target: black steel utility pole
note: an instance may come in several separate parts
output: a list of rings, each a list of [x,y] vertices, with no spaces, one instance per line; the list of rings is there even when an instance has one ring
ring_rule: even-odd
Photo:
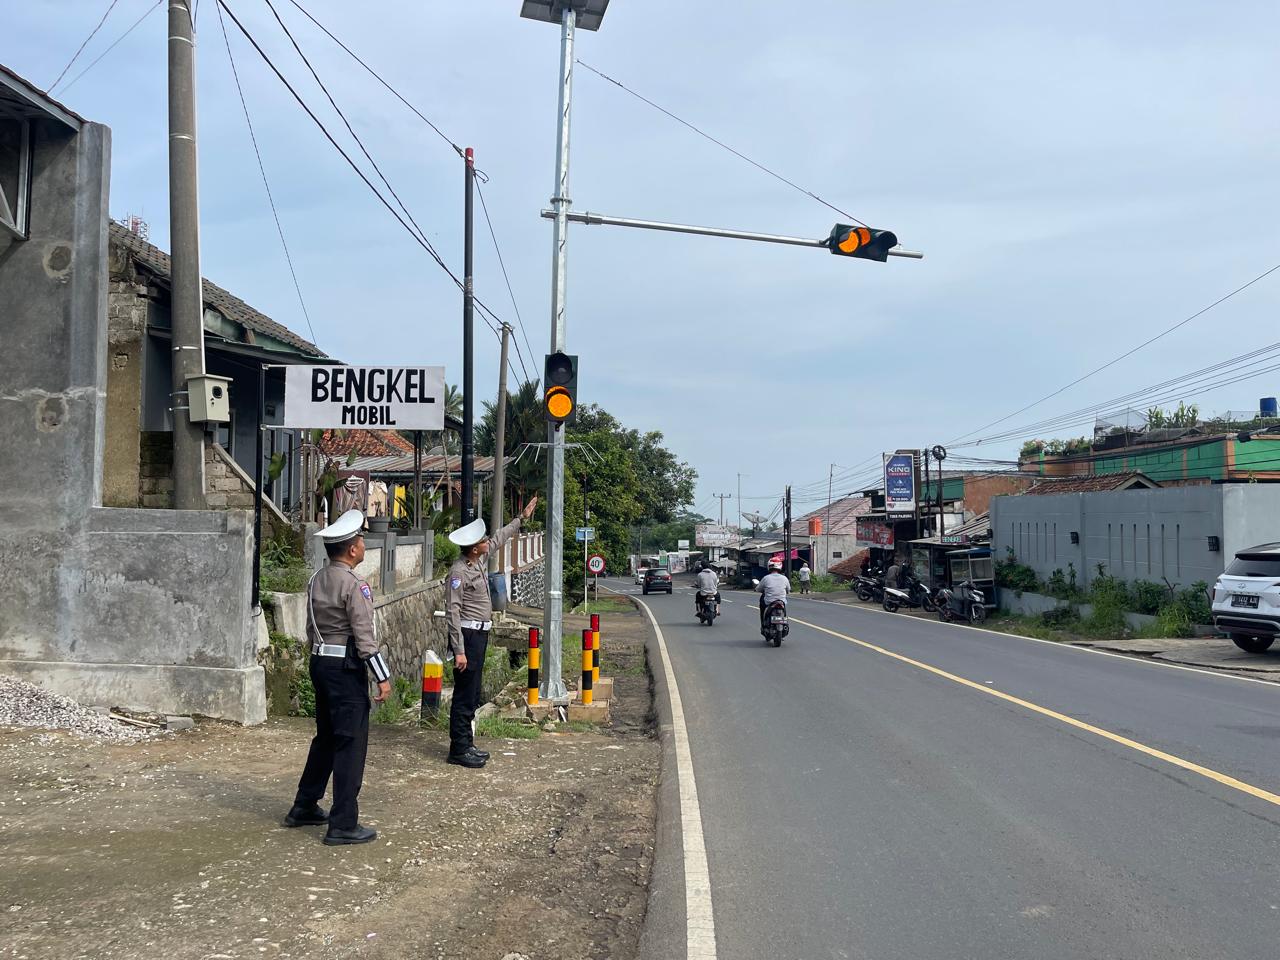
[[[785,491],[784,526],[784,574],[789,580],[791,573],[791,527],[792,521],[791,488],[788,484]]]
[[[474,400],[473,335],[474,294],[473,289],[473,214],[474,162],[473,149],[469,147],[465,149],[464,259],[463,316],[464,325],[463,338],[464,361],[463,382],[463,417],[461,479],[461,519],[464,524],[475,519],[475,506],[473,490],[474,476],[473,406]]]

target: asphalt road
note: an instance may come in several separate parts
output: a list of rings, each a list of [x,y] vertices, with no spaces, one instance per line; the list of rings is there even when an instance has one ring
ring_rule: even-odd
[[[1280,951],[1280,685],[1250,682],[864,609],[794,598],[792,635],[777,650],[761,642],[753,596],[726,591],[723,615],[712,628],[695,622],[689,585],[677,578],[676,594],[644,597],[664,633],[683,701],[708,859],[718,956],[726,960],[848,958],[879,960],[1277,958]]]

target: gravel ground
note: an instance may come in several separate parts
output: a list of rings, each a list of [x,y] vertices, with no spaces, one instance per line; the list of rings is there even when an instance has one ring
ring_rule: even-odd
[[[0,872],[0,958],[40,960],[407,960],[497,960],[512,955],[530,960],[634,959],[646,906],[653,847],[658,748],[649,728],[650,690],[642,652],[648,624],[632,611],[607,618],[606,659],[617,681],[614,721],[602,730],[547,733],[534,740],[480,739],[494,758],[483,771],[445,765],[447,734],[414,726],[373,726],[360,819],[380,831],[377,843],[334,849],[321,845],[322,830],[282,828],[315,724],[300,717],[250,728],[209,721],[181,734],[119,744],[35,729],[0,730],[0,848],[10,869]]]
[[[53,730],[64,730],[77,735],[117,743],[130,743],[151,738],[154,734],[145,729],[124,724],[66,697],[52,693],[25,681],[9,676],[0,675],[0,727],[32,727]]]

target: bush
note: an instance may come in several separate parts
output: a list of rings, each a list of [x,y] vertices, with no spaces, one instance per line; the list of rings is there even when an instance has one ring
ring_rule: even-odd
[[[1147,615],[1156,615],[1159,611],[1169,600],[1170,590],[1164,586],[1150,581],[1139,580],[1134,582],[1132,586],[1133,608],[1137,613]]]
[[[298,704],[296,715],[308,717],[314,717],[316,713],[316,707],[315,690],[308,672],[304,670],[299,670],[294,673],[290,685],[290,699]]]
[[[1127,626],[1124,614],[1133,607],[1133,597],[1126,582],[1105,572],[1105,565],[1099,563],[1089,599],[1093,607],[1093,614],[1083,623],[1087,632],[1105,636],[1116,636],[1124,633]]]
[[[1024,591],[1037,591],[1040,586],[1038,578],[1034,570],[1030,567],[1018,562],[1012,548],[1008,548],[1006,558],[995,563],[995,580],[997,585],[1004,588],[1014,590],[1016,595],[1020,597]]]
[[[311,579],[311,569],[304,563],[293,563],[283,567],[269,567],[264,563],[261,571],[258,576],[258,590],[262,593],[300,593],[307,589],[307,581]]]
[[[1071,606],[1061,606],[1040,614],[1039,621],[1041,625],[1057,629],[1063,629],[1078,625],[1080,621],[1077,611]]]
[[[434,563],[436,572],[445,572],[460,555],[460,548],[448,539],[447,534],[437,531],[434,535]]]

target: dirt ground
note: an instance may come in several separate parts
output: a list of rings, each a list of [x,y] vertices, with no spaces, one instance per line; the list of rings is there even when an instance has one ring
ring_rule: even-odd
[[[643,649],[648,623],[629,607],[604,617],[605,672],[616,677],[613,725],[598,732],[548,732],[533,740],[480,740],[494,757],[481,772],[445,765],[446,735],[409,726],[373,726],[360,817],[380,832],[377,842],[360,847],[324,847],[321,828],[284,829],[279,822],[289,806],[314,725],[307,719],[287,719],[248,729],[207,721],[191,731],[118,746],[34,730],[0,729],[0,842],[5,868],[0,875],[0,957],[195,960],[246,958],[446,958],[498,960],[512,953],[533,959],[634,957],[644,912],[653,848],[658,745],[651,735],[650,690]]]

